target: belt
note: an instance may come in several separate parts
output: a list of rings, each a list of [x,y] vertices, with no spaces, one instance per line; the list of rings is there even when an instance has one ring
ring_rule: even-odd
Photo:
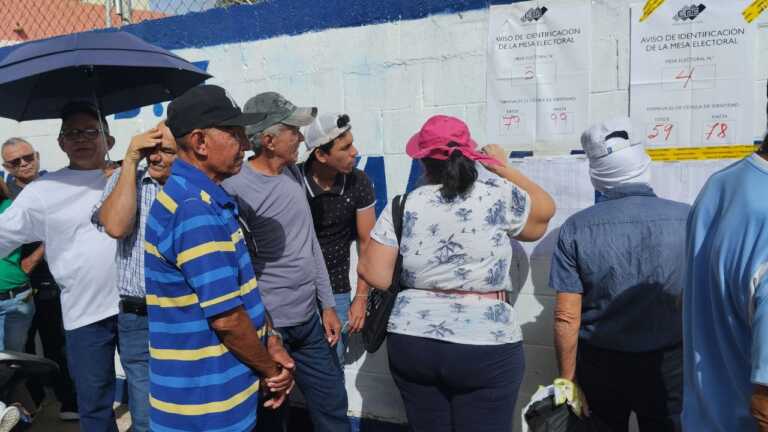
[[[119,305],[119,309],[121,313],[128,313],[143,316],[147,316],[147,308],[146,301],[144,297],[122,296]]]
[[[10,300],[17,297],[21,294],[26,292],[30,290],[31,286],[27,283],[23,285],[4,292],[0,292],[0,301]]]
[[[507,292],[503,290],[498,291],[486,292],[481,292],[467,291],[454,289],[448,290],[432,289],[428,289],[424,291],[431,291],[436,293],[452,295],[458,295],[466,297],[474,297],[495,300],[507,302]]]

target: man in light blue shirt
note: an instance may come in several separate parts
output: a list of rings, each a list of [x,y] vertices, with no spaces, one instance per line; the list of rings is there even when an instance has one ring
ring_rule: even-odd
[[[684,382],[683,428],[687,431],[768,431],[768,318],[768,198],[768,136],[759,152],[728,167],[712,176],[699,194],[688,221],[687,279],[683,297]]]

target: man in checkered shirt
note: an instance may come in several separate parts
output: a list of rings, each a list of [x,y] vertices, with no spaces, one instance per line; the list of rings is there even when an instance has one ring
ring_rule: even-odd
[[[149,430],[149,375],[148,326],[144,266],[144,233],[150,208],[158,192],[171,173],[171,166],[176,157],[176,144],[168,128],[162,122],[156,127],[133,137],[120,168],[113,173],[92,216],[92,223],[118,241],[116,259],[118,269],[117,284],[120,296],[120,307],[118,317],[119,350],[121,362],[126,374],[129,394],[129,403],[133,432],[144,432]],[[138,167],[142,159],[146,159],[146,167]]]

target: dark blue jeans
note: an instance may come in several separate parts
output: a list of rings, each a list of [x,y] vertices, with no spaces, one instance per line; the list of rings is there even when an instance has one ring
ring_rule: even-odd
[[[524,359],[522,343],[495,345],[466,345],[425,338],[390,333],[387,338],[390,371],[403,399],[410,430],[416,432],[448,431],[459,432],[507,432],[512,430],[514,409],[524,370]]]
[[[113,316],[73,330],[66,331],[66,346],[70,373],[75,383],[80,419],[80,427],[83,432],[118,432],[114,412],[112,407],[115,395],[115,378],[114,357],[118,339],[117,316]]]
[[[128,387],[129,405],[132,421],[131,432],[149,432],[149,368],[148,317],[144,316],[121,312],[118,316],[119,342],[119,350],[121,363],[125,372]]]
[[[296,364],[295,381],[304,396],[313,426],[314,432],[347,432],[351,430],[347,412],[348,401],[342,371],[335,351],[326,341],[322,324],[318,316],[314,315],[310,320],[300,325],[278,328],[283,337],[283,343]],[[277,411],[259,408],[256,430],[260,432],[276,432],[285,430],[288,410],[287,403]]]
[[[336,305],[335,309],[342,325],[342,331],[341,336],[335,348],[336,353],[343,371],[345,360],[346,349],[348,344],[349,335],[349,331],[348,327],[344,327],[348,324],[348,315],[350,307],[350,292],[334,294],[335,303]]]
[[[683,391],[683,351],[681,342],[670,347],[648,352],[622,352],[595,347],[580,339],[578,345],[576,372],[578,381],[585,394],[592,415],[605,423],[612,432],[625,432],[629,430],[629,420],[632,412],[636,414],[640,432],[678,432],[682,430],[681,418]]]

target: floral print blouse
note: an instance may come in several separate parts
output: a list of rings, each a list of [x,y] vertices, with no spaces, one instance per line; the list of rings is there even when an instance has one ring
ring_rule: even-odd
[[[438,185],[423,185],[409,194],[405,206],[403,219],[402,244],[398,244],[392,220],[391,201],[381,214],[371,234],[375,241],[388,246],[399,248],[403,259],[401,281],[408,289],[399,294],[390,317],[388,332],[474,345],[491,345],[519,342],[522,338],[514,307],[502,301],[470,295],[443,293],[439,291],[452,290],[483,293],[511,289],[510,267],[512,256],[511,239],[522,231],[530,211],[530,199],[526,192],[507,180],[494,176],[485,176],[478,179],[466,195],[449,202],[443,199]]]

